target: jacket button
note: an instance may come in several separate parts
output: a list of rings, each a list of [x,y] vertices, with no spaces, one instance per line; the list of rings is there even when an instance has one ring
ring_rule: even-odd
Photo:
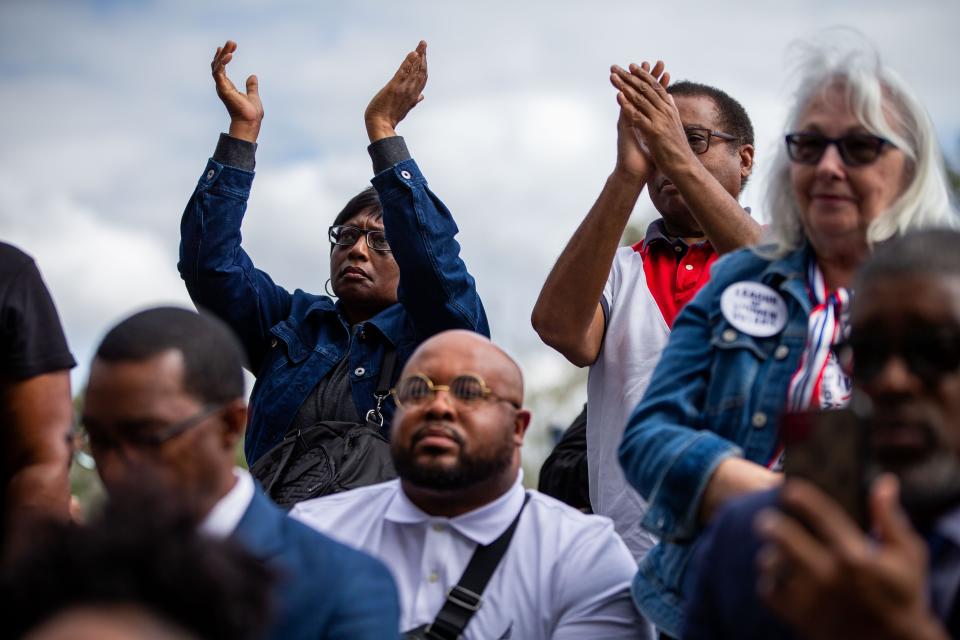
[[[752,416],[751,423],[753,427],[758,428],[763,428],[767,423],[767,414],[758,411]]]
[[[774,357],[778,360],[782,360],[786,358],[789,353],[790,349],[785,345],[781,345],[776,348],[774,353]]]
[[[215,174],[215,170],[211,169],[207,171],[206,177],[208,180],[212,179]]]
[[[411,179],[412,176],[410,172],[403,169],[400,173],[401,177],[407,180]]]
[[[277,338],[273,337],[270,341],[270,346],[271,348],[275,348],[277,346],[278,342]]]
[[[357,367],[354,371],[354,375],[358,377],[364,375],[365,371],[365,367]]]
[[[732,342],[736,340],[737,336],[737,332],[733,329],[727,329],[722,332],[721,338],[726,342]]]

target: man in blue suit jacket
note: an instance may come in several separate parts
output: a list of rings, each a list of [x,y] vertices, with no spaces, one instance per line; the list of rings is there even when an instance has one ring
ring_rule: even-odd
[[[264,496],[247,471],[233,467],[235,451],[246,424],[246,405],[243,398],[242,349],[228,328],[215,318],[176,308],[156,308],[139,313],[118,324],[104,337],[91,366],[84,406],[83,422],[99,474],[108,492],[144,482],[161,483],[173,499],[183,500],[197,519],[200,530],[213,537],[233,537],[270,565],[278,577],[274,600],[275,617],[270,637],[284,640],[334,638],[379,640],[398,636],[399,605],[395,586],[387,568],[380,561],[343,545],[291,519]]]
[[[693,565],[695,587],[689,595],[685,639],[727,638],[772,640],[795,637],[936,640],[960,637],[960,341],[960,233],[941,229],[911,234],[882,247],[861,267],[851,311],[849,342],[840,349],[840,360],[851,366],[852,383],[871,399],[874,411],[868,420],[866,444],[870,459],[868,474],[883,473],[872,482],[869,499],[870,535],[862,532],[838,504],[808,481],[789,477],[781,489],[746,496],[726,506],[703,538]]]

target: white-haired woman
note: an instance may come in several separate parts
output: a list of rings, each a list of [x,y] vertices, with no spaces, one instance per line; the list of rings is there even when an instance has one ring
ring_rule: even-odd
[[[711,281],[677,318],[668,344],[645,395],[628,422],[619,454],[627,479],[650,503],[643,525],[663,539],[642,562],[632,591],[639,607],[667,636],[681,636],[686,568],[699,531],[721,504],[733,497],[779,484],[782,449],[777,428],[783,411],[843,406],[850,396],[850,384],[830,348],[843,337],[853,275],[874,244],[916,227],[956,226],[940,154],[929,118],[903,81],[871,52],[819,48],[806,51],[799,90],[787,124],[785,142],[774,161],[768,200],[772,244],[731,254],[716,264]]]

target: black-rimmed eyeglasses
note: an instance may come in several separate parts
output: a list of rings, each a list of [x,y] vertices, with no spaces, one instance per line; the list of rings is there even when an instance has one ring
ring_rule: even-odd
[[[146,450],[156,450],[167,442],[179,436],[224,409],[225,405],[211,405],[184,419],[155,430],[141,429],[130,429],[121,434],[112,434],[100,433],[99,428],[93,435],[87,429],[81,436],[80,448],[85,453],[92,454],[94,449],[102,451],[119,448],[123,445],[131,446]]]
[[[385,231],[372,229],[364,229],[349,225],[337,225],[329,227],[328,236],[331,244],[348,247],[353,246],[361,237],[365,235],[367,246],[375,251],[387,252],[391,250],[386,238]]]
[[[709,150],[711,138],[715,137],[728,142],[737,140],[737,137],[720,131],[714,131],[701,127],[684,127],[689,147],[698,155],[704,154]]]
[[[835,145],[844,164],[853,167],[869,164],[877,160],[886,145],[895,146],[892,142],[884,138],[869,134],[861,133],[845,135],[839,138],[831,138],[815,133],[790,133],[785,138],[788,155],[792,161],[799,164],[814,165],[818,164],[829,146]]]

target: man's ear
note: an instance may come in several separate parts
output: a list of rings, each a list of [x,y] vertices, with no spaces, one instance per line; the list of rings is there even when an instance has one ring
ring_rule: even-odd
[[[741,180],[743,181],[747,179],[752,172],[754,157],[754,145],[746,144],[740,147],[739,151]]]
[[[222,414],[224,426],[223,435],[225,447],[233,450],[238,442],[243,436],[247,422],[247,408],[246,403],[242,398],[238,398],[228,403],[224,408]]]
[[[526,430],[528,429],[532,415],[530,411],[526,409],[518,409],[515,416],[514,433],[514,439],[519,449],[522,446]]]

